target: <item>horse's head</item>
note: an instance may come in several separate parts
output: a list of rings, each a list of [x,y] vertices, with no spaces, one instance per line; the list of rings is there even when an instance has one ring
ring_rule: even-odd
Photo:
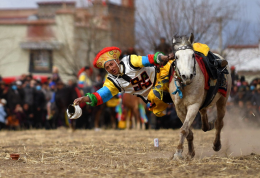
[[[175,36],[173,37],[172,46],[173,53],[175,54],[175,71],[181,78],[184,84],[188,85],[191,83],[194,76],[195,74],[196,76],[196,70],[195,65],[196,63],[195,56],[192,45],[194,42],[194,37],[192,33],[191,32],[191,36],[189,38],[186,36]]]

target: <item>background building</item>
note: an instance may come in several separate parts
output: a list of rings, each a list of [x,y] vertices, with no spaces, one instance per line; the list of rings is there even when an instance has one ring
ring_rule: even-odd
[[[245,79],[249,82],[256,78],[259,78],[260,74],[260,42],[259,44],[247,45],[233,45],[227,46],[227,47],[224,51],[225,56],[228,61],[230,66],[235,66],[237,74],[240,76],[245,76]]]
[[[92,66],[92,62],[95,55],[98,52],[104,47],[109,46],[117,46],[122,49],[126,49],[135,45],[135,0],[122,0],[121,5],[116,5],[104,0],[93,0],[91,6],[78,8],[75,2],[71,1],[43,2],[38,2],[38,9],[0,9],[0,73],[3,77],[12,76],[18,76],[25,73],[30,73],[43,75],[47,75],[51,74],[53,66],[57,66],[63,80],[76,77],[78,70],[86,65]]]

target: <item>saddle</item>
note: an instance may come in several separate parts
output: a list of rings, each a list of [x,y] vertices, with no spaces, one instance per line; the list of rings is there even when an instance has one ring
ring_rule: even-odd
[[[217,79],[218,79],[220,73],[227,74],[228,74],[228,70],[225,68],[227,67],[223,68],[219,68],[218,66],[218,62],[216,61],[220,59],[220,58],[212,53],[211,51],[208,51],[208,55],[206,57],[203,53],[196,51],[195,50],[195,54],[199,55],[198,56],[202,57],[203,63],[204,61],[205,66],[210,78],[214,80]]]

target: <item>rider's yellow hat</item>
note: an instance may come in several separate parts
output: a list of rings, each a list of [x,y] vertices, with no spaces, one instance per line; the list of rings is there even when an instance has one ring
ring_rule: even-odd
[[[108,61],[118,59],[121,53],[121,50],[117,47],[107,47],[103,49],[96,55],[96,56],[93,63],[94,67],[99,68],[104,68],[105,63]]]

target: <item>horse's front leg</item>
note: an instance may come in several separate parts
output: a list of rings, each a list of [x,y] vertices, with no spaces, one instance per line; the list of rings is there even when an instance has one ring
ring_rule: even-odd
[[[190,127],[194,120],[199,109],[200,105],[198,104],[194,104],[187,107],[187,114],[183,123],[183,125],[180,129],[180,137],[176,152],[174,155],[174,159],[179,158],[183,158],[182,154],[183,150],[183,146],[184,140],[189,134]],[[192,157],[195,155],[193,143],[193,134],[188,138],[188,142],[189,150],[188,154]]]
[[[193,141],[193,133],[191,129],[189,129],[189,133],[186,138],[188,142],[188,157],[189,155],[191,159],[192,158],[195,156],[195,153]]]

